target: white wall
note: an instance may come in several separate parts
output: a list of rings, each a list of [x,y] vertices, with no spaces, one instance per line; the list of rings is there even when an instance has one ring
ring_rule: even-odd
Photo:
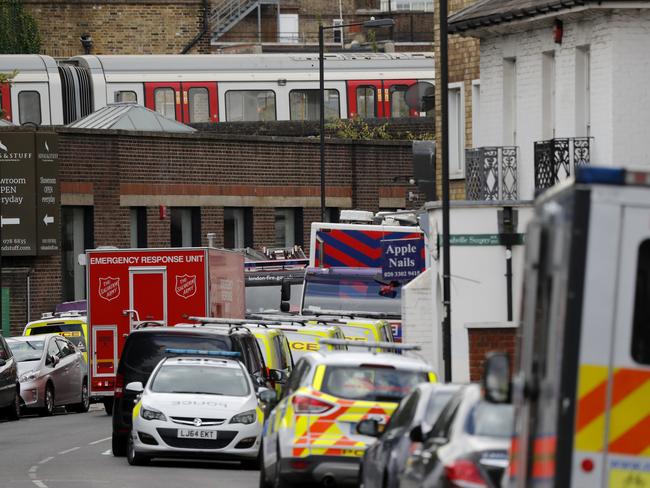
[[[591,69],[590,111],[592,144],[591,162],[595,165],[650,165],[650,145],[645,143],[650,125],[650,10],[645,9],[590,12],[581,19],[564,19],[564,35],[562,44],[554,44],[552,26],[547,26],[509,35],[481,39],[481,98],[478,146],[504,145],[504,97],[503,84],[504,58],[515,58],[517,67],[517,144],[519,148],[519,184],[520,198],[528,199],[534,196],[534,141],[544,140],[543,113],[543,53],[553,51],[555,56],[555,137],[574,137],[587,135],[576,133],[576,48],[589,46]]]

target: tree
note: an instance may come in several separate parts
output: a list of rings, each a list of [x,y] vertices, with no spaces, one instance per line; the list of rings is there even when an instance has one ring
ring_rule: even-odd
[[[25,12],[23,4],[20,0],[0,0],[0,54],[22,54],[39,53],[41,44],[40,37],[35,19],[29,13]]]

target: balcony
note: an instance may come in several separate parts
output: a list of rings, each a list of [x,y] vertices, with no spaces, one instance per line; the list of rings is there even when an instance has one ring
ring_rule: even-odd
[[[474,201],[487,201],[492,200],[513,201],[518,199],[518,150],[516,146],[468,148],[465,153],[466,171],[466,199]]]
[[[590,165],[591,143],[591,137],[576,137],[572,138],[558,138],[534,142],[535,193],[537,194],[574,175],[577,167]]]

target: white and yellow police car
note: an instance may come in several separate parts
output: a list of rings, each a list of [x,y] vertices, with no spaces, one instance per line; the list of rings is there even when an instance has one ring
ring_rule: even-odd
[[[375,442],[375,438],[357,433],[357,425],[361,420],[373,419],[384,425],[401,399],[420,383],[436,381],[436,376],[429,365],[420,359],[392,353],[331,351],[326,352],[322,350],[303,355],[294,368],[284,396],[269,416],[262,438],[261,487],[321,485],[328,486],[357,482],[360,461],[368,445]],[[407,350],[416,347],[402,344],[323,339],[319,343],[335,346],[366,347],[372,351],[389,348]]]
[[[238,460],[251,467],[256,467],[264,418],[261,402],[271,402],[276,394],[271,390],[256,386],[242,363],[237,360],[238,352],[169,349],[168,353],[182,356],[162,359],[152,373],[145,387],[139,382],[129,383],[125,388],[140,395],[133,411],[132,431],[128,441],[127,458],[130,465],[146,465],[152,458],[167,457],[181,457]]]

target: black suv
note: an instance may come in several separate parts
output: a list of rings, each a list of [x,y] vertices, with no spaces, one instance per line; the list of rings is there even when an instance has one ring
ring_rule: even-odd
[[[5,415],[11,420],[18,420],[20,416],[20,385],[18,379],[17,365],[11,351],[3,337],[0,335],[0,415]]]
[[[155,367],[162,358],[178,356],[167,349],[180,349],[218,351],[231,351],[240,353],[242,362],[253,377],[254,384],[266,386],[269,382],[268,373],[258,344],[251,332],[243,327],[206,328],[200,327],[153,327],[134,331],[128,336],[120,359],[116,376],[115,393],[112,415],[112,450],[114,456],[125,456],[127,441],[132,425],[132,411],[136,401],[136,395],[125,390],[125,386],[132,382],[138,381],[145,385]]]

